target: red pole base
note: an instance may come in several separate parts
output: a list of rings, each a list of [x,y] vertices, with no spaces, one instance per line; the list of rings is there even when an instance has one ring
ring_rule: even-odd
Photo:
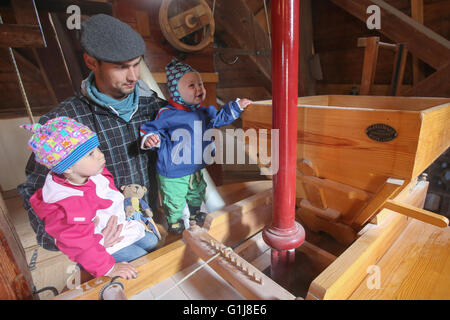
[[[305,230],[298,222],[294,221],[294,226],[289,229],[282,229],[271,226],[263,230],[262,236],[265,242],[272,248],[271,253],[271,278],[285,288],[289,287],[290,280],[290,276],[295,260],[295,249],[303,243],[305,239]]]
[[[294,221],[293,227],[287,229],[283,229],[272,226],[264,229],[262,235],[265,242],[267,244],[272,248],[276,250],[289,250],[294,249],[300,246],[304,242],[305,238],[305,230],[298,222]]]

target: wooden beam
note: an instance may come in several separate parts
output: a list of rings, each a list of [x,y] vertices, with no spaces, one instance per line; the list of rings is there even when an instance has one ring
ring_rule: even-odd
[[[450,94],[450,83],[449,79],[450,69],[450,63],[434,73],[425,79],[420,82],[404,94],[407,96],[417,96],[440,97],[448,97]]]
[[[366,39],[366,43],[364,56],[364,60],[362,74],[361,84],[360,91],[360,95],[369,95],[371,87],[374,81],[377,62],[378,57],[379,47],[378,43],[379,41],[379,37],[371,37]]]
[[[266,32],[260,26],[252,12],[243,0],[230,0],[226,1],[215,1],[215,15],[216,25],[227,32],[238,44],[242,49],[249,50],[266,50],[270,48],[269,38]],[[271,57],[262,55],[257,56],[251,55],[249,57],[256,65],[263,74],[265,79],[271,83],[272,78],[271,63]],[[205,1],[212,7],[214,1],[210,0]]]
[[[215,83],[219,82],[219,77],[218,73],[200,73],[203,82],[206,83]],[[152,75],[157,83],[167,83],[166,74],[163,72],[152,72]]]
[[[15,48],[20,47],[45,47],[45,43],[42,37],[41,31],[39,26],[32,25],[16,24],[0,24],[0,47],[11,47]]]
[[[397,43],[406,42],[410,52],[434,68],[439,69],[447,64],[450,59],[450,41],[422,25],[410,17],[385,2],[381,0],[330,0],[336,5],[353,15],[365,23],[368,18],[366,11],[370,5],[377,5],[381,10],[381,29],[378,31]]]
[[[67,30],[63,17],[66,15],[59,13],[49,13],[51,24],[54,30],[55,38],[58,44],[58,48],[60,49],[60,53],[62,58],[65,62],[67,69],[68,78],[70,78],[72,87],[74,92],[79,91],[81,87],[81,84],[85,77],[84,77],[82,72],[84,65],[81,61],[82,59],[76,49],[76,47],[72,40],[70,36],[70,32],[75,32]]]
[[[39,11],[58,12],[66,13],[67,9],[70,5],[75,5],[80,7],[82,14],[87,15],[92,15],[102,13],[113,15],[111,3],[100,1],[71,0],[36,0],[36,6]]]
[[[404,180],[395,179],[389,178],[378,193],[370,200],[367,204],[353,219],[351,225],[355,230],[359,230],[377,213],[380,208],[382,208],[385,202],[394,195],[400,190],[406,186]]]
[[[441,215],[419,208],[413,206],[399,201],[392,200],[388,200],[384,203],[383,207],[390,210],[394,211],[407,216],[424,222],[433,225],[443,228],[448,227],[449,221],[445,216]]]
[[[57,100],[60,102],[64,100],[75,92],[72,86],[71,76],[64,58],[50,15],[48,12],[39,12],[41,24],[44,31],[47,36],[47,48],[43,49],[37,49],[37,54],[42,67],[46,72],[47,74],[52,75],[48,79],[55,93]]]
[[[327,189],[346,194],[349,199],[357,199],[362,201],[366,201],[370,197],[369,193],[363,190],[341,183],[327,179],[320,178],[315,176],[297,175],[297,179],[298,179],[305,183],[314,185],[323,189]]]
[[[397,49],[397,45],[395,44],[387,43],[379,41],[378,40],[378,45],[380,48],[384,48],[389,49],[393,51],[396,51]],[[362,37],[357,39],[357,47],[366,47],[367,43],[367,39],[370,39],[367,37]]]
[[[40,23],[34,0],[11,0],[11,4],[13,8],[15,17],[18,24],[28,24],[33,25],[40,26]]]
[[[37,67],[34,63],[24,56],[17,50],[13,50],[14,55],[18,63],[19,63],[27,70],[20,70],[23,75],[32,79],[36,81],[42,81],[42,79],[40,75],[40,70],[38,65]]]
[[[298,84],[299,96],[312,96],[316,94],[315,87],[316,82],[311,71],[311,62],[313,61],[314,53],[313,28],[311,0],[302,0],[300,4],[299,16],[300,20],[299,52],[299,80]]]
[[[411,17],[419,23],[423,25],[424,23],[424,5],[423,0],[411,0]],[[415,85],[419,83],[424,78],[424,74],[423,65],[419,59],[415,56],[414,55],[412,59],[413,67],[413,84]]]

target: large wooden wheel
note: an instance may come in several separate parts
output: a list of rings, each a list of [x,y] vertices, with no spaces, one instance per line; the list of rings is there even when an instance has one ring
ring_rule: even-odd
[[[212,42],[215,29],[213,15],[207,3],[203,0],[195,0],[198,4],[196,6],[181,12],[175,12],[174,8],[170,8],[171,3],[176,2],[171,0],[163,0],[159,12],[159,22],[163,35],[172,46],[177,49],[184,52],[192,52],[201,50],[207,46],[211,42]],[[186,37],[194,33],[195,32],[201,35],[201,40],[196,44],[191,44],[185,41]],[[199,31],[203,28],[203,32]]]

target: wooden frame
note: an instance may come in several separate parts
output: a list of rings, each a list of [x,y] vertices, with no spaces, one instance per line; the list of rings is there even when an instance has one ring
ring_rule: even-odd
[[[298,101],[298,137],[297,156],[298,160],[297,181],[297,215],[312,231],[323,231],[330,234],[343,244],[351,244],[357,237],[357,233],[393,198],[411,181],[424,171],[432,162],[450,146],[450,99],[358,96],[330,96],[301,97]],[[272,123],[271,101],[260,101],[250,105],[242,116],[244,129],[271,129]],[[393,135],[386,141],[379,141],[375,138],[370,138],[368,130],[373,124],[380,124],[384,128],[392,128]],[[409,213],[417,218],[440,225],[445,225],[449,222],[424,211],[411,211],[406,208],[399,208],[400,212]],[[266,141],[270,145],[270,136]]]

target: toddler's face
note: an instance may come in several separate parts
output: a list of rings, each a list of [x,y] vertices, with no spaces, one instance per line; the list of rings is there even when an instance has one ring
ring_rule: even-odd
[[[178,83],[178,90],[181,96],[186,103],[193,105],[199,104],[203,102],[206,96],[206,91],[203,85],[202,79],[198,73],[194,72],[190,72],[181,77]]]
[[[97,148],[92,150],[77,162],[70,168],[74,174],[78,175],[78,176],[87,178],[98,174],[102,172],[105,166],[106,160],[105,162],[104,154]]]

